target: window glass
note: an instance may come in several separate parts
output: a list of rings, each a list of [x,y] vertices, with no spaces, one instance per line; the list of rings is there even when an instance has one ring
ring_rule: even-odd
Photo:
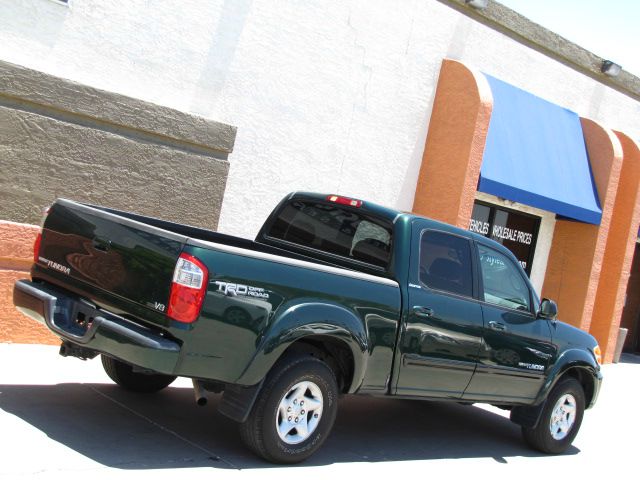
[[[478,244],[479,257],[484,289],[484,300],[489,303],[513,309],[530,311],[530,295],[529,290],[520,272],[509,258],[499,252]]]
[[[473,232],[492,239],[509,249],[515,256],[527,274],[530,275],[536,242],[540,225],[540,218],[525,213],[513,211],[494,206],[485,205],[476,201],[473,210],[468,229]]]
[[[383,267],[388,267],[391,247],[391,225],[371,217],[362,212],[332,204],[304,201],[292,201],[284,206],[267,234],[269,237],[283,240],[329,253]]]
[[[490,226],[492,209],[488,206],[483,205],[476,202],[473,208],[472,215],[468,229],[473,232],[486,236],[490,236]]]
[[[427,231],[422,236],[420,251],[420,279],[427,287],[461,295],[472,296],[472,277],[470,244],[466,239],[441,232]]]

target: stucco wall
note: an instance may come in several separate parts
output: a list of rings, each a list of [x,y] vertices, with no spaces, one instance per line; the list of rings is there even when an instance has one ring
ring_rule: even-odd
[[[180,222],[216,228],[228,171],[227,157],[233,146],[236,128],[110,92],[103,91],[0,60],[0,342],[39,343],[57,343],[57,338],[43,326],[20,314],[12,304],[13,286],[17,279],[28,278],[33,258],[32,247],[39,227],[27,223],[40,223],[42,208],[60,196],[124,209]]]
[[[0,180],[0,220],[39,224],[42,208],[59,196],[128,210],[181,222],[213,228],[217,225],[228,169],[227,155],[232,150],[235,128],[113,93],[102,91],[23,67],[0,61],[0,157],[3,165]]]
[[[453,58],[631,136],[640,138],[640,106],[638,102],[547,56],[435,0],[274,2],[263,0],[196,0],[181,2],[72,1],[71,9],[45,0],[0,3],[0,46],[0,58],[95,86],[239,126],[220,222],[221,231],[252,237],[272,207],[288,191],[300,189],[339,192],[410,210],[426,135],[437,77],[443,57]]]
[[[13,304],[13,286],[17,280],[29,278],[29,270],[33,261],[33,244],[39,228],[32,225],[4,221],[0,220],[0,342],[51,344],[59,343],[58,339],[44,326],[18,312]]]

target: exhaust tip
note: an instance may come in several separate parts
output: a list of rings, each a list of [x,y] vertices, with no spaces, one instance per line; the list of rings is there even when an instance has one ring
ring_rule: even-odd
[[[197,406],[205,406],[208,400],[206,392],[203,387],[201,382],[195,379],[192,379],[193,386],[194,390],[194,395]]]

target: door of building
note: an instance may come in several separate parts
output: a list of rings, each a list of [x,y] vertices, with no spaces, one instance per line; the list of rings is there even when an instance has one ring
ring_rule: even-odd
[[[626,339],[624,347],[624,352],[640,352],[640,244],[636,243],[635,252],[627,288],[624,307],[621,320],[621,327],[629,329]]]
[[[502,244],[514,254],[527,274],[530,275],[540,223],[540,218],[529,214],[481,202],[475,201],[472,216],[469,226],[469,230],[494,240]]]

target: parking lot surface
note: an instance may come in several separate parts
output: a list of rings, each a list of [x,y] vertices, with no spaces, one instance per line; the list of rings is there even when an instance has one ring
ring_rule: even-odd
[[[242,446],[235,424],[215,411],[220,397],[213,395],[205,407],[196,406],[189,380],[179,379],[170,387],[155,395],[132,394],[114,386],[103,371],[99,359],[85,362],[58,356],[56,347],[0,344],[0,431],[2,436],[0,478],[62,478],[66,476],[96,478],[179,478],[199,479],[280,478],[284,475],[303,475],[310,478],[347,477],[392,478],[408,475],[480,478],[531,478],[602,474],[633,477],[640,469],[638,434],[640,427],[640,357],[624,355],[620,364],[604,366],[605,381],[597,406],[586,412],[583,426],[572,448],[562,456],[547,456],[528,449],[521,438],[519,427],[509,421],[507,412],[485,405],[464,406],[456,403],[408,401],[352,396],[342,398],[334,430],[324,447],[308,462],[294,466],[273,466],[255,457]]]

